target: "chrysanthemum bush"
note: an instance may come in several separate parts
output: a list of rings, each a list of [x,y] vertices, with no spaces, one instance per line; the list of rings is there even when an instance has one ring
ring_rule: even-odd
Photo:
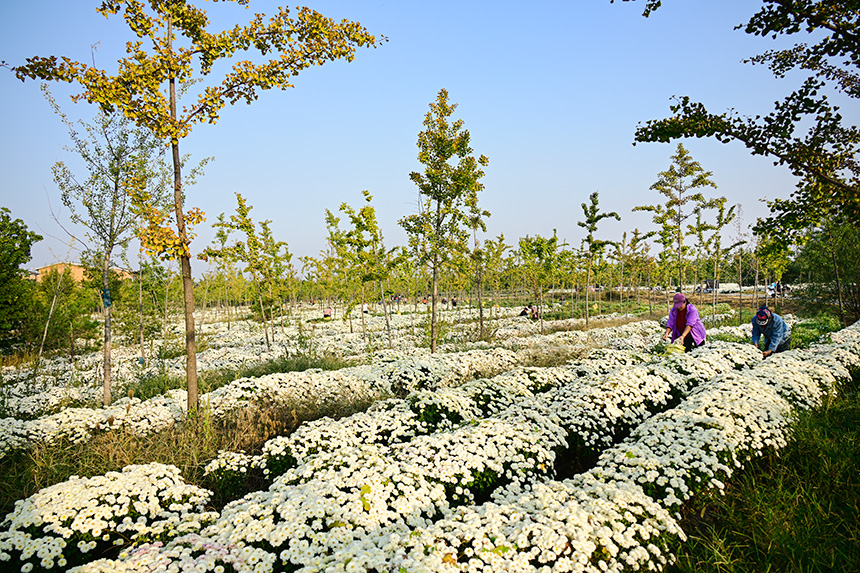
[[[491,375],[510,368],[517,360],[512,351],[496,350],[485,352],[476,351],[422,358],[425,367],[419,368],[409,359],[388,360],[381,365],[365,365],[333,371],[313,371],[280,373],[254,378],[241,379],[201,396],[201,401],[209,406],[215,419],[225,419],[250,406],[301,408],[312,410],[358,403],[366,403],[392,394],[392,386],[436,388],[455,385],[482,376]],[[12,451],[26,448],[37,442],[51,444],[63,438],[75,443],[87,442],[94,433],[112,429],[122,429],[143,437],[165,429],[183,420],[187,399],[184,391],[174,390],[165,395],[142,401],[136,398],[124,398],[105,408],[67,408],[58,413],[32,420],[0,419],[0,458]]]
[[[185,483],[176,467],[152,463],[145,465],[128,466],[121,471],[90,478],[74,477],[67,481],[44,489],[32,496],[16,503],[15,510],[5,518],[0,535],[0,561],[5,562],[5,570],[22,572],[58,569],[62,570],[107,555],[116,555],[122,548],[146,542],[164,542],[181,535],[197,532],[203,527],[215,521],[217,513],[204,511],[210,496],[209,491]]]
[[[521,411],[525,409],[525,401],[533,396],[546,394],[542,407],[552,405],[564,409],[564,405],[551,398],[552,393],[568,381],[577,380],[584,371],[598,371],[598,366],[588,366],[588,362],[603,362],[604,353],[596,353],[594,357],[581,360],[573,367],[544,369],[520,368],[494,378],[471,381],[457,388],[445,388],[434,392],[426,391],[414,392],[405,399],[389,399],[374,405],[365,413],[360,413],[338,420],[324,419],[301,426],[292,435],[273,438],[264,445],[260,456],[239,456],[224,451],[205,469],[211,481],[225,495],[231,495],[235,483],[250,472],[262,467],[264,476],[273,478],[320,452],[347,446],[366,444],[391,445],[406,442],[416,437],[448,431],[485,418],[487,414],[499,414],[507,410]],[[578,385],[584,408],[591,404],[591,419],[599,419],[601,410],[612,397],[620,402],[628,399],[624,391],[618,392],[599,401],[600,395],[592,395],[591,386]],[[616,351],[611,354],[620,363],[627,362],[619,358],[622,353]]]
[[[668,507],[678,506],[703,489],[714,487],[722,489],[726,479],[747,460],[769,449],[778,449],[786,444],[793,412],[821,404],[823,399],[860,372],[860,337],[847,336],[841,347],[830,345],[810,351],[790,351],[758,365],[753,369],[720,375],[696,388],[686,400],[677,407],[654,416],[640,425],[625,442],[603,452],[595,470],[604,480],[629,480],[641,485],[651,497]]]
[[[497,492],[492,502],[476,506],[462,507],[427,528],[401,540],[402,548],[389,554],[387,571],[461,571],[511,572],[532,571],[573,571],[582,572],[652,570],[661,568],[671,560],[671,546],[684,535],[670,513],[643,493],[642,489],[629,482],[604,482],[588,471],[571,480],[559,481],[539,481],[524,487],[511,487]]]
[[[201,397],[217,419],[228,417],[249,406],[321,409],[371,401],[389,395],[457,386],[468,380],[489,376],[507,370],[528,359],[529,339],[515,339],[507,347],[431,355],[424,349],[377,352],[373,363],[332,372],[313,371],[284,373],[238,380]],[[49,444],[65,438],[77,443],[89,440],[94,433],[120,427],[138,435],[147,435],[164,429],[181,420],[185,414],[186,397],[182,391],[171,391],[166,395],[143,401],[132,398],[123,399],[106,408],[65,408],[58,413],[26,420],[7,418],[0,420],[0,458],[12,451],[26,448],[37,442]],[[641,349],[653,343],[647,341],[654,336],[652,325],[646,321],[584,332],[562,332],[541,338],[539,345],[583,348],[615,341]],[[263,344],[261,333],[253,334],[255,325],[240,323],[231,331],[217,331],[210,348],[199,356],[201,367],[253,362],[270,355],[259,348],[242,354],[239,350],[242,340],[250,335],[258,346]],[[592,374],[612,370],[619,363],[632,363],[644,359],[629,353],[604,350],[600,361],[595,357],[581,364]],[[135,357],[118,348],[116,391],[122,391],[123,372],[131,368],[134,376],[142,374]],[[68,388],[52,387],[41,394],[53,405],[57,396],[67,398],[66,389],[76,396],[85,388],[92,394],[98,385],[95,376],[89,373],[91,386]],[[7,403],[22,405],[30,399],[26,394],[31,385],[21,382],[5,386]],[[79,377],[77,366],[59,358],[47,367],[53,371],[52,380],[60,380],[63,369]],[[98,365],[101,358],[86,357],[87,364]],[[38,406],[27,410],[28,417],[38,413]],[[32,404],[47,403],[36,399]]]
[[[342,320],[329,321],[324,325],[309,325],[308,321],[319,317],[319,309],[296,309],[294,316],[284,318],[271,349],[265,344],[262,325],[247,320],[217,321],[200,325],[199,333],[206,341],[206,348],[197,355],[198,368],[202,370],[236,369],[279,358],[286,354],[292,356],[306,354],[311,350],[318,353],[347,357],[362,357],[367,354],[366,345],[360,330],[351,334],[348,323]],[[56,413],[70,405],[97,404],[101,401],[102,357],[100,351],[77,355],[73,360],[62,356],[41,359],[38,374],[29,367],[3,367],[4,408],[8,414],[21,419],[32,419]],[[114,393],[121,396],[142,377],[155,376],[163,372],[174,377],[184,377],[184,356],[171,359],[157,359],[154,353],[165,341],[153,341],[147,366],[139,364],[140,351],[136,340],[123,341],[122,337],[115,337],[112,350],[112,381]],[[412,327],[412,319],[405,316],[391,315],[389,320],[398,348],[415,347],[415,339],[408,334]],[[443,311],[443,317],[459,329],[470,328],[470,324],[459,324],[456,320],[467,321],[474,318],[472,309],[465,309],[458,313]],[[367,329],[379,338],[386,327],[384,316],[368,316]],[[167,324],[167,338],[176,342],[178,348],[183,335],[181,324]],[[515,314],[512,309],[501,309],[501,315]],[[421,356],[430,354],[425,350],[419,350],[414,353]],[[308,348],[307,340],[312,341],[312,348]],[[391,352],[377,353],[386,356]]]

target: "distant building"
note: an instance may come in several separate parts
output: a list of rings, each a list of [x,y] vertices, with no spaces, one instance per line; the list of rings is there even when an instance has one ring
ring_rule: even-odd
[[[31,273],[28,278],[32,278],[39,282],[51,273],[55,271],[62,274],[69,273],[71,277],[76,283],[80,283],[84,279],[85,273],[85,268],[79,265],[61,262],[39,268],[36,273]],[[125,280],[133,277],[132,273],[124,270],[113,268],[112,270],[118,273],[121,279]]]

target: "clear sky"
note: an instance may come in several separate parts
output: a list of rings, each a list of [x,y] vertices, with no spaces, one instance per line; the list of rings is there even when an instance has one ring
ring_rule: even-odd
[[[489,210],[488,237],[504,233],[509,243],[524,235],[558,235],[577,246],[584,233],[576,224],[590,193],[598,190],[602,209],[618,211],[622,222],[603,221],[598,236],[617,240],[624,230],[651,229],[650,214],[631,212],[634,206],[659,202],[658,194],[648,188],[669,165],[676,143],[632,145],[636,123],[667,116],[672,95],[689,95],[718,113],[732,108],[743,114],[769,113],[774,103],[800,84],[796,75],[778,81],[763,67],[741,63],[743,59],[789,42],[748,36],[734,26],[746,22],[761,4],[742,0],[669,0],[647,20],[641,16],[643,2],[609,4],[609,0],[511,2],[475,0],[391,1],[327,0],[307,3],[326,16],[355,20],[390,41],[376,49],[359,49],[355,61],[330,63],[301,73],[292,90],[263,92],[253,105],[238,104],[225,109],[217,125],[199,125],[180,147],[194,158],[215,157],[198,184],[188,190],[187,205],[202,207],[207,216],[191,249],[196,254],[212,241],[211,223],[219,213],[235,210],[234,192],[241,192],[253,207],[252,218],[272,220],[275,237],[288,243],[294,255],[317,255],[325,245],[324,209],[336,211],[342,202],[360,206],[362,189],[371,191],[388,246],[406,243],[397,219],[416,211],[417,189],[407,175],[419,169],[416,143],[425,113],[441,88],[446,88],[472,138],[474,153],[489,156],[480,203]],[[10,71],[0,69],[0,172],[0,203],[46,239],[34,247],[31,268],[79,256],[68,247],[69,239],[52,218],[49,204],[62,222],[67,221],[50,168],[59,159],[75,167],[66,130],[42,96],[37,81],[19,82]],[[130,35],[120,17],[106,19],[95,11],[98,1],[31,0],[0,5],[0,59],[16,66],[32,55],[62,55],[89,63],[93,44],[97,65],[112,71]],[[787,196],[796,184],[787,169],[750,154],[738,143],[725,145],[712,140],[690,140],[683,143],[720,187],[706,191],[742,205],[745,226],[768,212],[761,199]],[[212,1],[204,4],[218,29],[249,20],[253,12],[274,13],[276,1],[252,0],[250,11]],[[70,117],[90,118],[93,110],[66,97],[74,88],[54,83],[52,90]],[[195,275],[205,269],[205,263],[194,261]],[[853,108],[842,111],[854,123]]]

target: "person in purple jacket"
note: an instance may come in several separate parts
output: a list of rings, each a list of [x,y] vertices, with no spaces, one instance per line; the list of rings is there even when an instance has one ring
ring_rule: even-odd
[[[683,343],[686,352],[690,352],[693,348],[701,346],[705,343],[706,332],[696,307],[686,299],[685,295],[681,293],[676,293],[673,300],[674,304],[669,314],[666,330],[663,336],[664,341],[670,336],[673,343],[679,339]]]

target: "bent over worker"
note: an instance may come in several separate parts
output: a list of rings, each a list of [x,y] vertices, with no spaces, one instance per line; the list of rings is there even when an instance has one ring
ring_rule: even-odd
[[[782,317],[772,312],[764,304],[757,312],[755,317],[752,322],[752,335],[751,339],[753,344],[758,345],[759,340],[763,335],[765,343],[765,349],[762,353],[764,358],[778,352],[782,352],[790,348],[791,340],[791,333],[790,329]]]
[[[673,301],[673,307],[670,311],[665,332],[663,336],[664,342],[670,335],[673,344],[677,338],[684,346],[686,352],[690,352],[692,349],[704,345],[706,338],[706,332],[696,307],[688,301],[683,293],[675,293]]]

